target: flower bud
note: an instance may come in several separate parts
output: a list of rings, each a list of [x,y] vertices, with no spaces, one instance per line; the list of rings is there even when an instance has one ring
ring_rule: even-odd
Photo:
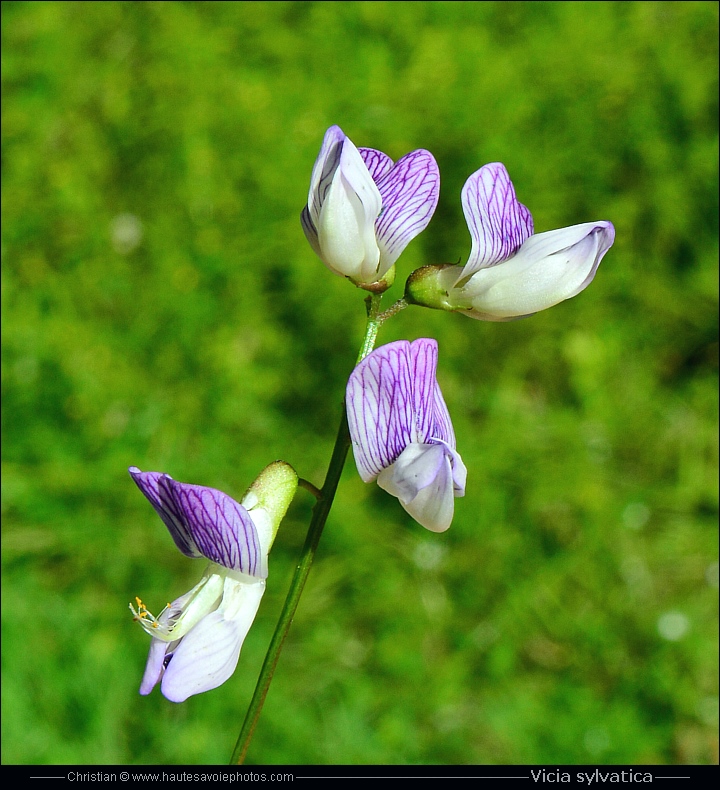
[[[439,171],[433,156],[423,149],[412,151],[394,163],[390,157],[375,149],[355,147],[338,126],[332,126],[326,132],[320,152],[312,171],[308,202],[301,214],[301,223],[305,234],[313,249],[327,267],[336,274],[348,278],[357,286],[375,293],[382,293],[392,282],[391,268],[406,247],[428,224],[437,204],[439,193]]]

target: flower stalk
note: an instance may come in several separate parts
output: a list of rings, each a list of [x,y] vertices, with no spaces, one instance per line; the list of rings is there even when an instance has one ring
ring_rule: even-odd
[[[298,482],[298,487],[304,488],[306,490],[310,493],[318,500],[322,498],[322,492],[313,484],[309,481],[299,477]]]
[[[243,764],[258,721],[286,638],[311,568],[324,527],[332,506],[337,488],[350,446],[350,436],[346,412],[343,405],[342,415],[326,477],[320,491],[303,479],[299,484],[317,496],[304,546],[279,619],[268,649],[245,719],[229,764]],[[368,315],[365,333],[356,364],[362,361],[374,348],[380,324],[378,317],[382,294],[371,294],[366,301]]]
[[[389,308],[378,315],[377,320],[380,325],[387,320],[409,306],[408,302],[404,297],[399,299]]]

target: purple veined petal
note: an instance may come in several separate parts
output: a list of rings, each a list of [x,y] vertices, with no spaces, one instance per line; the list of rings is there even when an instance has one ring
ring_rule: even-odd
[[[439,439],[452,448],[456,446],[454,431],[449,413],[436,377],[438,354],[438,345],[434,339],[420,338],[410,344],[410,369],[413,386],[413,407],[415,418],[416,434],[415,441],[424,442]]]
[[[436,426],[435,391],[438,387],[436,379],[436,373],[438,353],[438,345],[434,339],[421,338],[412,342],[409,347],[409,365],[413,396],[412,400],[415,432],[412,441],[419,442],[425,442],[434,437]]]
[[[321,257],[321,252],[319,244],[317,230],[312,220],[307,205],[302,210],[300,218],[301,220],[301,225],[306,237],[312,248],[318,257]]]
[[[370,482],[399,456],[415,435],[412,384],[409,366],[409,342],[402,340],[385,345],[370,353],[354,370],[350,376],[346,390],[346,400],[348,423],[358,472],[365,482]]]
[[[311,177],[307,208],[309,216],[315,228],[317,228],[321,209],[339,162],[346,137],[338,125],[333,125],[325,133],[321,149],[314,165]]]
[[[379,486],[398,498],[403,506],[420,524],[433,531],[443,531],[450,526],[454,510],[454,496],[464,496],[467,471],[455,448],[455,440],[448,412],[435,377],[437,362],[437,342],[431,339],[421,338],[411,343],[399,341],[382,346],[369,354],[352,372],[346,391],[348,422],[357,468],[363,480],[368,483],[376,477]]]
[[[434,339],[420,338],[412,343],[410,348],[411,362],[411,373],[414,393],[413,404],[417,428],[416,441],[422,442],[440,439],[454,449],[456,445],[454,431],[449,413],[436,378],[438,351],[438,344]]]
[[[203,555],[187,528],[182,512],[178,511],[172,497],[164,496],[158,485],[158,481],[162,478],[170,478],[165,474],[154,472],[142,472],[136,467],[130,467],[128,471],[135,483],[151,504],[167,527],[178,549],[188,557],[197,558]]]
[[[434,406],[433,410],[434,422],[434,426],[431,433],[431,438],[441,440],[446,443],[449,447],[454,449],[456,446],[456,441],[454,431],[448,409],[446,405],[439,386],[436,381],[434,391]]]
[[[492,266],[511,257],[533,232],[533,221],[530,211],[517,200],[514,188],[506,169],[501,163],[492,163],[482,167],[468,178],[462,190],[462,206],[472,239],[472,249],[467,263],[459,279],[465,278],[481,269]]]
[[[376,233],[381,253],[381,269],[389,270],[411,240],[426,228],[436,208],[439,196],[440,182],[439,169],[430,151],[419,149],[404,156],[377,181],[382,199],[382,211],[376,223]]]
[[[346,394],[348,420],[358,471],[365,482],[371,481],[384,469],[394,462],[411,442],[420,443],[438,439],[455,448],[455,439],[449,415],[435,377],[438,350],[436,340],[421,338],[412,342],[397,341],[376,349],[356,367],[349,379]]]
[[[226,581],[226,590],[220,607],[206,616],[181,640],[166,668],[162,680],[161,688],[164,696],[172,702],[182,702],[190,696],[216,688],[226,681],[235,670],[242,645],[255,617],[265,589],[265,583],[246,584],[230,579]]]
[[[357,148],[372,178],[376,182],[392,168],[393,164],[393,160],[386,154],[376,149],[361,147]]]
[[[207,487],[179,483],[169,478],[159,480],[160,491],[173,501],[177,510],[182,513],[187,528],[202,555],[216,564],[259,578],[267,578],[267,558],[262,553],[257,533],[252,519],[245,508],[223,492]]]

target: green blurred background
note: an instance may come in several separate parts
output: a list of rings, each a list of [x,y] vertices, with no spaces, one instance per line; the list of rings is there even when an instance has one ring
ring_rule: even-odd
[[[412,307],[383,327],[379,342],[430,335],[440,343],[439,377],[470,475],[451,530],[436,536],[415,524],[393,498],[359,480],[351,457],[249,754],[252,763],[712,763],[718,761],[717,616],[717,78],[718,6],[715,2],[551,3],[462,2],[2,3],[3,564],[2,743],[5,763],[223,763],[229,758],[307,529],[312,499],[300,491],[273,549],[268,590],[233,677],[221,688],[175,706],[159,694],[137,695],[149,641],[132,620],[126,604],[139,594],[154,611],[195,584],[204,566],[182,556],[125,471],[130,464],[240,496],[265,463],[283,457],[317,485],[323,479],[364,320],[363,293],[325,269],[304,239],[298,218],[325,128],[337,122],[357,145],[376,147],[396,158],[419,146],[433,151],[442,174],[441,202],[427,231],[401,256],[394,298],[411,270],[426,263],[465,260],[471,244],[459,203],[465,178],[488,161],[504,161],[539,231],[602,218],[614,221],[618,237],[591,287],[575,299],[526,320],[500,325]]]

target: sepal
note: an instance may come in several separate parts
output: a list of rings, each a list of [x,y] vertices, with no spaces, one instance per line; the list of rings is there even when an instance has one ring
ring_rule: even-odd
[[[454,280],[461,275],[463,267],[453,264],[430,264],[413,271],[406,282],[404,297],[409,304],[447,311],[453,311],[458,309],[457,301],[451,297],[447,284],[449,279]]]
[[[298,486],[298,476],[293,467],[284,461],[279,460],[270,464],[262,471],[251,485],[242,500],[242,504],[248,511],[256,527],[261,546],[266,555],[269,551],[275,538],[280,525],[295,494]]]

